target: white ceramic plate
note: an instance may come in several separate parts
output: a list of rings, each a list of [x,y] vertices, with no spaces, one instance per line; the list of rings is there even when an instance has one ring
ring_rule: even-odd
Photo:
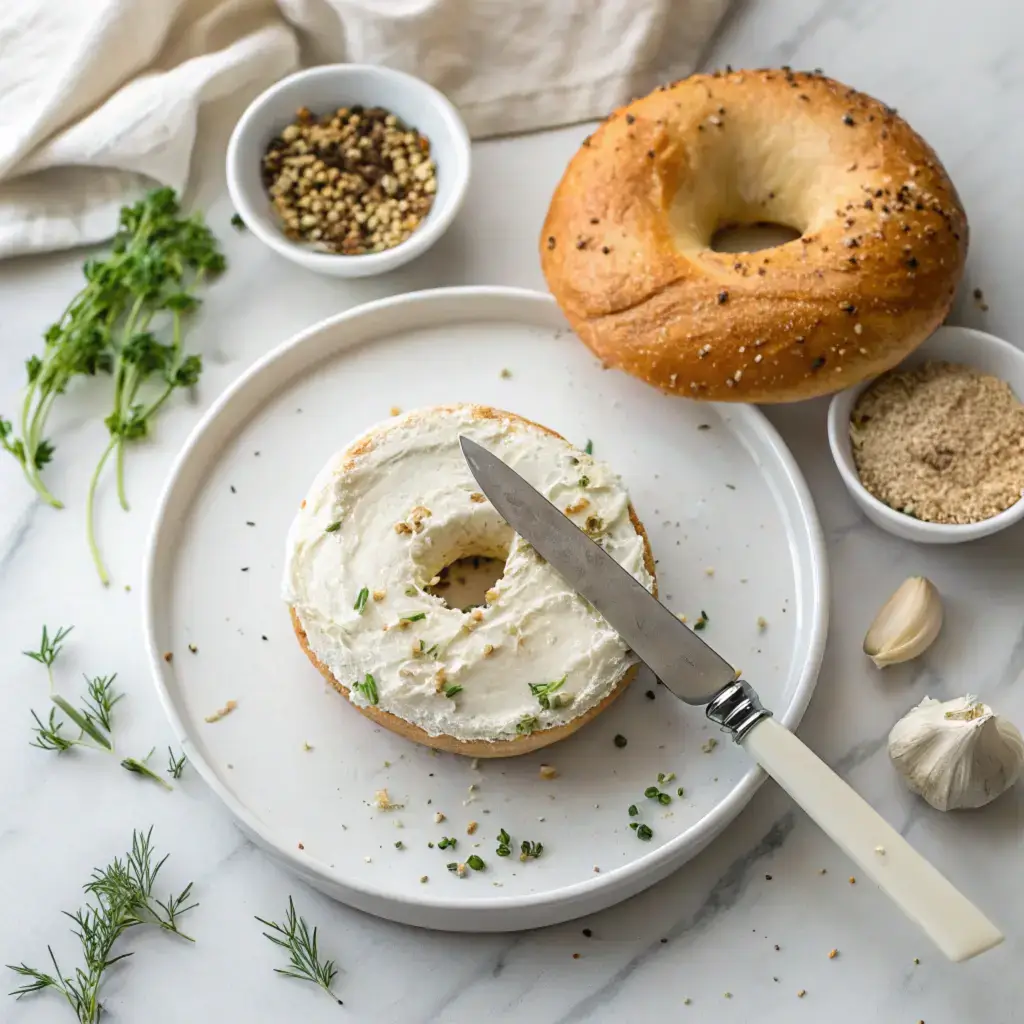
[[[828,600],[826,558],[812,500],[790,453],[762,415],[751,407],[699,404],[668,397],[620,373],[606,372],[572,335],[550,297],[515,289],[463,288],[412,294],[365,305],[314,326],[261,359],[209,411],[180,454],[157,511],[148,556],[144,605],[151,660],[160,697],[191,763],[251,835],[283,863],[323,891],[364,911],[424,927],[490,931],[542,926],[598,910],[643,889],[693,857],[741,811],[764,777],[739,748],[724,740],[708,753],[701,748],[718,735],[699,709],[682,705],[644,671],[620,701],[572,738],[535,755],[489,762],[436,754],[372,725],[326,686],[298,648],[279,591],[285,535],[298,503],[327,457],[391,410],[462,401],[492,404],[546,424],[582,445],[592,438],[595,454],[621,471],[653,545],[663,600],[692,621],[707,611],[706,639],[740,668],[785,725],[796,726],[811,696],[824,646]],[[500,829],[544,845],[543,856],[526,863],[494,855]],[[667,808],[643,797],[659,773],[675,772]],[[486,869],[458,878],[445,864],[481,855]],[[631,803],[655,834],[643,843],[629,827]],[[402,810],[380,811],[373,798],[383,787]],[[231,699],[238,709],[213,725],[204,719]],[[458,837],[456,852],[427,847],[444,836]],[[552,782],[537,777],[541,762],[558,768]]]

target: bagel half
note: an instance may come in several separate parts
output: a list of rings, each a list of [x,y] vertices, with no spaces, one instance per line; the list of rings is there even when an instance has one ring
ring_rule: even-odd
[[[824,76],[782,69],[701,74],[661,88],[611,115],[573,157],[551,201],[540,242],[541,265],[551,291],[577,334],[606,365],[624,370],[665,391],[698,399],[768,403],[805,399],[843,389],[892,368],[943,322],[962,274],[968,243],[967,219],[954,187],[933,150],[890,107]],[[709,246],[721,227],[760,222],[788,225],[801,237],[771,249],[740,253],[717,252]]]
[[[375,723],[407,739],[443,751],[474,757],[496,758],[526,754],[568,737],[611,705],[635,678],[638,666],[629,666],[600,700],[575,717],[561,724],[508,738],[484,739],[464,739],[442,733],[435,734],[410,721],[376,705],[350,701],[350,689],[312,649],[306,629],[295,607],[291,605],[289,609],[293,630],[304,653],[328,683],[351,702],[355,709]],[[564,441],[555,431],[517,415],[481,406],[444,407],[406,414],[403,421],[415,423],[417,418],[464,412],[477,421],[495,420],[511,425],[513,430],[530,429]],[[360,460],[373,452],[380,440],[379,431],[389,429],[385,424],[355,442],[339,456],[336,463],[343,472],[358,468]],[[652,592],[657,595],[655,563],[647,534],[632,505],[627,504],[629,522],[643,545],[643,563],[651,579]]]

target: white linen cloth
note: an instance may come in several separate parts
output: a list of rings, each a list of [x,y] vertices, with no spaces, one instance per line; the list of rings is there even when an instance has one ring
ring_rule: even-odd
[[[691,72],[729,0],[277,0],[1,0],[0,5],[0,257],[97,242],[112,235],[120,206],[157,182],[182,190],[186,184],[200,105],[236,92],[249,98],[303,63],[348,62],[381,64],[407,71],[431,82],[451,98],[476,137],[537,129],[597,117],[659,83]]]

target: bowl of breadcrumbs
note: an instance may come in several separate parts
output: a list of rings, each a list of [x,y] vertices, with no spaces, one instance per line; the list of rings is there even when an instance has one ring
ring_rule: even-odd
[[[900,366],[874,380],[836,395],[829,406],[828,429],[832,454],[849,493],[872,522],[900,538],[925,543],[957,543],[989,535],[1024,519],[1024,353],[1008,342],[979,331],[960,327],[941,327]]]
[[[463,203],[470,176],[470,144],[465,127],[453,105],[431,85],[404,73],[370,65],[330,65],[304,70],[284,79],[255,99],[240,119],[229,142],[226,169],[229,192],[241,222],[276,252],[311,270],[332,276],[363,277],[391,270],[422,254],[446,231]]]

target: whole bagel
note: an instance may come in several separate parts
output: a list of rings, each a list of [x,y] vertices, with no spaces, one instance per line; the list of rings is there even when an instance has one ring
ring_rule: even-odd
[[[553,196],[540,241],[542,267],[550,289],[576,333],[605,364],[624,370],[663,390],[699,399],[756,402],[795,401],[840,390],[893,367],[941,324],[963,271],[968,239],[966,216],[954,187],[934,152],[893,109],[828,77],[782,69],[702,74],[666,86],[614,113],[575,154]],[[710,249],[712,237],[721,227],[762,222],[788,225],[801,236],[776,248],[731,254]]]

